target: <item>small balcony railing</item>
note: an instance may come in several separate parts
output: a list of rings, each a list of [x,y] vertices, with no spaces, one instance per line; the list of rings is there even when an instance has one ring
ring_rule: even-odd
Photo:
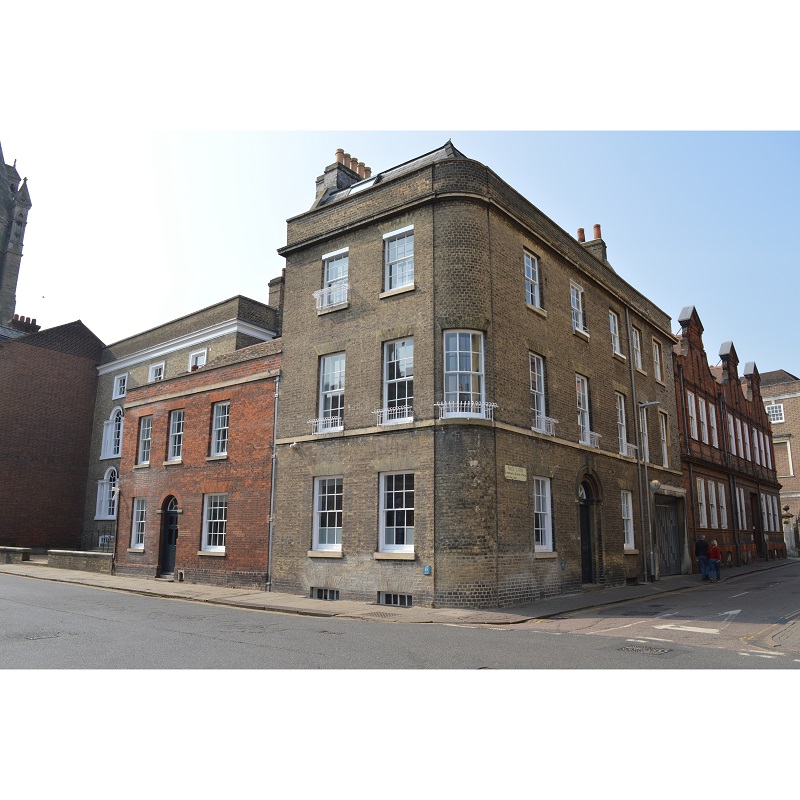
[[[343,417],[339,416],[332,416],[309,420],[308,422],[312,427],[312,435],[320,434],[339,431],[343,430]]]
[[[533,412],[532,425],[531,429],[536,432],[551,436],[555,436],[555,425],[558,424],[558,420]]]
[[[317,311],[323,311],[334,307],[347,305],[349,301],[349,284],[345,283],[341,284],[336,284],[332,286],[318,290],[313,293],[316,303]]]
[[[572,323],[572,329],[578,331],[589,337],[589,331],[582,318],[583,317],[577,317],[573,312]]]
[[[581,431],[580,442],[581,444],[589,446],[593,448],[599,449],[599,441],[601,437],[599,433],[583,430],[585,431]]]
[[[376,409],[373,413],[377,416],[377,426],[383,426],[413,421],[413,406],[407,405]]]
[[[479,401],[446,401],[434,403],[438,413],[438,418],[442,419],[462,417],[479,418],[485,419],[493,421],[494,417],[494,411],[497,407],[497,403],[491,403]]]
[[[630,458],[635,458],[637,454],[637,446],[626,442],[621,452],[621,454]]]

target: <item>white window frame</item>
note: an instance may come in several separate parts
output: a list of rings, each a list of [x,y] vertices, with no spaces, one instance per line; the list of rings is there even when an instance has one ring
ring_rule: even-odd
[[[632,331],[632,338],[634,361],[635,368],[643,371],[641,351],[641,333],[639,329],[632,325],[631,333]]]
[[[384,342],[383,377],[383,411],[381,423],[386,425],[413,421],[414,387],[414,337],[400,339]]]
[[[532,418],[532,430],[543,432],[547,431],[546,397],[545,359],[537,353],[529,352],[529,368]]]
[[[462,329],[444,331],[444,397],[446,416],[481,418],[485,417],[485,375],[484,334],[479,331]],[[469,351],[461,347],[466,344],[463,337],[468,337]],[[474,369],[476,355],[478,360],[477,369]],[[464,367],[467,355],[469,364]],[[470,385],[467,389],[464,381]]]
[[[649,443],[649,429],[647,412],[648,408],[639,408],[640,435],[641,455],[643,461],[650,464]]]
[[[697,498],[697,502],[699,517],[699,527],[704,528],[708,527],[705,498],[704,480],[701,477],[696,478]]]
[[[772,404],[765,405],[765,409],[772,424],[785,423],[784,407],[782,403],[774,403]]]
[[[668,417],[667,412],[659,411],[660,438],[661,442],[662,464],[665,468],[669,468],[669,458]]]
[[[767,465],[768,469],[773,470],[773,464],[771,450],[772,452],[773,445],[772,438],[768,432],[765,436],[765,449],[767,460]]]
[[[526,250],[524,250],[523,256],[525,291],[526,304],[539,309],[543,309],[541,282],[540,262],[538,257]]]
[[[97,495],[95,520],[116,520],[119,476],[118,470],[114,467],[110,467],[106,471],[103,478],[98,481],[98,490]]]
[[[759,493],[760,502],[762,517],[762,527],[765,532],[771,530],[769,523],[767,512],[766,501],[766,497],[763,493]]]
[[[165,374],[165,362],[163,361],[149,366],[148,375],[148,382],[150,383],[164,380]]]
[[[379,552],[414,552],[415,516],[415,491],[414,478],[415,474],[412,470],[411,471],[393,472],[381,473],[379,477],[379,490],[380,494],[379,509]],[[391,529],[403,529],[404,542],[398,545],[396,533],[394,542],[386,542],[387,531]],[[405,524],[398,525],[395,517],[395,525],[386,525],[391,513],[402,512],[404,524],[410,514],[412,525]],[[399,506],[392,502],[387,504],[387,500],[390,494],[394,497],[403,494],[403,505]],[[393,485],[397,477],[403,477],[404,487],[399,489]],[[412,506],[406,505],[408,492],[412,495]],[[413,487],[409,489],[404,486],[410,477]]]
[[[210,493],[203,496],[203,520],[202,551],[225,552],[226,548],[228,505],[228,493]]]
[[[323,278],[322,289],[314,293],[317,300],[317,310],[321,311],[330,308],[347,305],[349,301],[349,246],[322,255],[323,271]]]
[[[584,376],[576,374],[576,394],[577,416],[579,431],[579,442],[587,445],[591,443],[591,421],[588,379]]]
[[[781,514],[780,505],[777,497],[773,495],[772,497],[773,511],[775,515],[776,525],[775,531],[779,533],[783,531],[783,522]]]
[[[632,492],[625,490],[621,492],[621,502],[624,540],[624,549],[629,550],[635,549],[635,536],[633,518],[633,511]]]
[[[619,315],[614,311],[609,309],[609,320],[612,349],[612,354],[624,357],[621,349],[620,336],[620,322]]]
[[[655,339],[652,339],[653,349],[654,376],[657,381],[663,383],[664,381],[662,367],[662,350],[661,343]]]
[[[189,372],[193,371],[202,367],[207,363],[208,347],[191,353],[189,358],[188,369]]]
[[[748,426],[746,423],[742,423],[743,430],[744,434],[744,440],[747,457],[747,460],[752,462],[752,457],[750,443],[750,431]]]
[[[383,235],[384,245],[384,291],[391,291],[408,287],[414,286],[414,226],[411,225]],[[402,241],[403,256],[397,256],[398,244]],[[399,279],[395,282],[396,276],[393,271],[399,267]],[[391,251],[394,246],[394,253]]]
[[[167,461],[176,461],[182,461],[183,437],[185,422],[185,409],[177,409],[170,411]]]
[[[343,496],[343,476],[326,476],[314,478],[313,540],[312,549],[316,551],[331,551],[340,552],[342,548]],[[325,542],[320,541],[320,537],[323,531],[325,532]],[[331,521],[338,524],[330,525]]]
[[[553,552],[552,517],[551,481],[549,477],[533,476],[533,528],[534,548],[535,552]]]
[[[739,529],[743,531],[747,530],[746,510],[744,489],[741,487],[737,487],[737,501],[739,521]]]
[[[716,483],[708,479],[707,483],[708,493],[708,505],[710,521],[710,526],[713,530],[718,528],[718,519],[716,493]]]
[[[754,458],[756,465],[761,466],[761,460],[758,433],[757,429],[753,426],[752,431],[752,437]]]
[[[732,415],[728,414],[727,416],[729,443],[730,450],[732,455],[736,456],[737,454],[736,441],[734,427],[734,419]]]
[[[124,373],[115,376],[114,378],[112,394],[112,399],[116,399],[125,398],[127,391],[127,387],[128,373]]]
[[[700,435],[703,443],[709,443],[708,425],[707,418],[706,402],[705,398],[699,397],[698,400],[699,418],[700,424]]]
[[[584,296],[584,289],[574,281],[570,281],[570,300],[572,320],[572,329],[577,330],[588,336],[588,331],[585,319]]]
[[[728,525],[727,514],[727,508],[726,499],[725,484],[721,482],[718,485],[718,497],[719,503],[720,525],[721,529],[727,529]]]
[[[130,549],[144,549],[146,526],[146,513],[147,499],[143,497],[138,497],[133,499],[132,529]]]
[[[346,355],[344,351],[321,356],[319,360],[319,418],[325,421],[320,429],[326,431],[341,431],[344,427],[344,405],[345,389]]]
[[[709,424],[711,435],[711,443],[714,448],[719,448],[719,442],[717,424],[716,409],[713,402],[709,401],[708,404]]]
[[[213,404],[212,411],[211,452],[211,456],[220,456],[227,455],[227,447],[229,439],[230,407],[230,401],[220,401]]]
[[[123,410],[120,406],[116,406],[112,411],[109,419],[104,421],[103,428],[100,459],[120,458],[121,454],[121,448],[124,430],[124,414]]]
[[[139,432],[137,454],[137,464],[143,465],[150,463],[152,444],[152,423],[153,419],[152,415],[144,416],[139,419]]]
[[[616,409],[618,433],[619,454],[628,456],[628,447],[625,402],[625,396],[619,392],[615,392]]]
[[[698,440],[698,436],[697,413],[694,392],[687,390],[686,394],[687,398],[687,407],[690,426],[690,434],[693,439]]]
[[[765,467],[769,467],[766,446],[766,438],[763,431],[759,429],[758,433],[758,437],[760,446],[761,460],[761,465]]]

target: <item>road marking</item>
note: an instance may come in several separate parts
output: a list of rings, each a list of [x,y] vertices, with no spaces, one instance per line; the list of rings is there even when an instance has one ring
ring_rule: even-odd
[[[673,640],[654,637],[645,637],[646,640],[653,641],[667,642],[671,643]]]
[[[754,656],[758,657],[771,659],[775,657],[774,654],[763,653],[745,652],[740,652],[737,654],[744,656]]]
[[[737,597],[740,597],[744,595],[750,593],[748,592],[742,592],[742,593],[735,595],[734,595],[730,598],[733,599]]]
[[[706,633],[718,635],[721,631],[718,629],[711,629],[688,626],[669,624],[666,625],[652,626],[657,629],[665,629],[683,631],[691,632]]]
[[[636,643],[646,643],[646,640],[642,639],[628,639],[625,641]]]
[[[776,652],[778,651],[770,653],[771,656],[785,656],[789,654],[782,652]],[[766,651],[762,650],[750,650],[746,652],[755,653],[763,653]]]

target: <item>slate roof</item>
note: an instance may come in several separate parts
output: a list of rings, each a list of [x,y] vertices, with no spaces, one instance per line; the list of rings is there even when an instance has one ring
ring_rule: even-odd
[[[796,381],[800,379],[796,376],[784,370],[777,370],[766,372],[761,374],[761,386],[763,387]]]

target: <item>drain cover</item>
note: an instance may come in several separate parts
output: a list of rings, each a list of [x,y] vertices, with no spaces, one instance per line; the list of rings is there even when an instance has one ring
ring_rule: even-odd
[[[657,655],[658,654],[664,654],[670,652],[670,649],[642,646],[626,646],[618,649],[625,652],[631,652]]]
[[[368,617],[387,619],[394,618],[398,615],[394,613],[380,612],[371,612],[363,615],[363,616]]]

